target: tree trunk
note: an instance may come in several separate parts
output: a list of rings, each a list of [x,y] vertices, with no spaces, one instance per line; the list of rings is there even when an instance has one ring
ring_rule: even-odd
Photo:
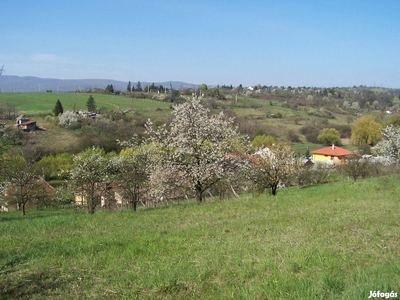
[[[195,187],[195,195],[196,199],[198,202],[202,202],[203,201],[203,197],[202,184],[198,181]]]
[[[276,195],[277,191],[278,184],[276,183],[274,183],[271,187],[271,193],[274,197]]]
[[[203,194],[201,190],[196,190],[196,200],[199,202],[203,202]]]
[[[22,203],[21,206],[22,212],[22,216],[25,216],[26,215],[25,210],[25,203]]]
[[[93,214],[95,213],[95,209],[96,205],[95,201],[97,200],[93,199],[89,199],[89,198],[88,196],[87,203],[88,209],[88,213]]]

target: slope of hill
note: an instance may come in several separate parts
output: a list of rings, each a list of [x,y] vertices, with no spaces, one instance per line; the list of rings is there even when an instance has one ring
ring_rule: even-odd
[[[1,214],[2,236],[0,240],[0,298],[7,299],[241,299],[367,299],[372,291],[400,293],[400,239],[398,203],[399,177],[395,175],[356,181],[340,182],[300,189],[296,187],[280,190],[276,197],[242,195],[240,199],[176,205],[154,209],[142,209],[138,211],[100,212],[90,216],[74,210],[30,210],[24,219],[18,211]]]
[[[51,90],[54,92],[61,92],[76,91],[78,90],[82,91],[95,88],[105,88],[107,85],[112,84],[115,90],[119,90],[123,91],[127,89],[128,82],[119,81],[107,79],[65,79],[43,78],[28,76],[23,77],[2,75],[0,78],[0,92],[43,92],[47,90]],[[164,82],[153,83],[156,85],[162,85],[169,88],[172,84],[172,88],[191,87],[197,87],[197,85],[178,81],[168,81]],[[141,82],[142,88],[152,83],[147,82]],[[132,81],[132,85],[135,86],[137,82]]]

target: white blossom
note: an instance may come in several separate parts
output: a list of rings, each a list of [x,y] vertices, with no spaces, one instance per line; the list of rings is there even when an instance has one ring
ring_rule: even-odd
[[[198,201],[203,201],[203,193],[213,185],[221,180],[233,175],[234,165],[240,166],[236,160],[226,160],[227,154],[238,150],[246,142],[233,125],[234,119],[225,117],[223,112],[213,116],[209,116],[209,111],[201,104],[199,99],[195,98],[188,102],[175,106],[173,113],[174,117],[168,129],[165,124],[155,130],[151,121],[147,121],[146,128],[151,140],[160,146],[160,158],[150,179],[161,186],[181,191],[192,191]],[[162,197],[167,191],[160,188],[157,196]]]
[[[255,156],[253,160],[253,169],[252,178],[259,192],[262,192],[265,188],[269,188],[274,196],[277,189],[280,184],[286,184],[299,172],[300,160],[295,155],[289,145],[273,145],[268,148],[262,149],[255,153]]]
[[[78,117],[74,112],[70,111],[65,111],[59,118],[59,124],[62,126],[67,128],[78,121]]]
[[[400,159],[400,130],[392,126],[394,125],[390,125],[386,127],[381,131],[381,132],[383,139],[383,140],[378,143],[375,148],[375,151],[390,158],[391,163],[398,163]]]

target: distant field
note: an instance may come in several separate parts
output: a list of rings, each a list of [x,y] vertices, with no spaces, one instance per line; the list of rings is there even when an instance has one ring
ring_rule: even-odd
[[[370,291],[393,292],[400,294],[400,212],[399,207],[400,177],[396,175],[357,181],[339,182],[317,186],[279,190],[276,197],[263,195],[254,199],[249,195],[242,195],[240,199],[184,204],[136,211],[100,212],[90,215],[75,210],[28,210],[25,219],[18,212],[0,213],[1,236],[0,241],[0,298],[7,299],[241,299],[368,299]]]
[[[291,131],[297,134],[300,140],[300,148],[304,148],[307,143],[304,137],[299,131],[302,126],[317,123],[325,118],[318,117],[309,115],[307,112],[318,110],[311,107],[303,107],[293,108],[284,106],[285,103],[275,100],[269,100],[253,98],[239,97],[237,102],[235,99],[220,100],[214,101],[215,100],[204,99],[204,103],[208,103],[215,102],[215,106],[212,110],[212,113],[217,113],[221,111],[232,111],[237,117],[237,121],[242,132],[250,135],[251,137],[257,128],[267,128],[266,134],[270,134],[275,136],[279,142],[283,142],[287,141],[288,132]],[[78,110],[82,110],[86,109],[86,102],[90,95],[89,93],[0,93],[0,103],[5,103],[10,102],[15,104],[17,115],[24,114],[39,121],[38,126],[42,126],[49,127],[45,120],[41,120],[38,114],[42,117],[47,114],[51,114],[58,98],[60,100],[65,111],[74,109]],[[122,111],[128,110],[132,118],[142,121],[149,118],[158,123],[163,123],[166,117],[171,116],[171,103],[167,102],[155,101],[147,99],[138,99],[123,95],[92,94],[96,102],[97,108],[117,109]],[[347,115],[334,114],[336,118],[328,120],[328,123],[334,125],[342,125],[347,124]],[[279,113],[282,117],[276,118]]]
[[[17,110],[21,112],[33,114],[38,113],[51,113],[58,99],[60,100],[65,111],[74,109],[78,110],[82,110],[86,109],[86,102],[90,95],[89,93],[0,93],[0,103],[10,102],[15,104]],[[121,110],[132,110],[144,113],[155,110],[157,108],[168,109],[170,104],[167,103],[142,99],[134,99],[126,96],[118,95],[96,94],[92,94],[98,108],[104,107],[108,109],[117,108]]]

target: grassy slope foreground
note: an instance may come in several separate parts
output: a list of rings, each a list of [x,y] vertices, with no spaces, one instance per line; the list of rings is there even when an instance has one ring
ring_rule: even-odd
[[[335,183],[299,189],[295,188],[279,190],[277,197],[263,195],[257,198],[244,195],[239,199],[177,205],[137,211],[101,212],[91,215],[71,210],[42,211],[30,210],[23,219],[18,212],[0,214],[0,298],[41,299],[130,299],[134,298],[171,299],[367,299],[371,290],[400,293],[400,212],[398,175],[353,182]]]

